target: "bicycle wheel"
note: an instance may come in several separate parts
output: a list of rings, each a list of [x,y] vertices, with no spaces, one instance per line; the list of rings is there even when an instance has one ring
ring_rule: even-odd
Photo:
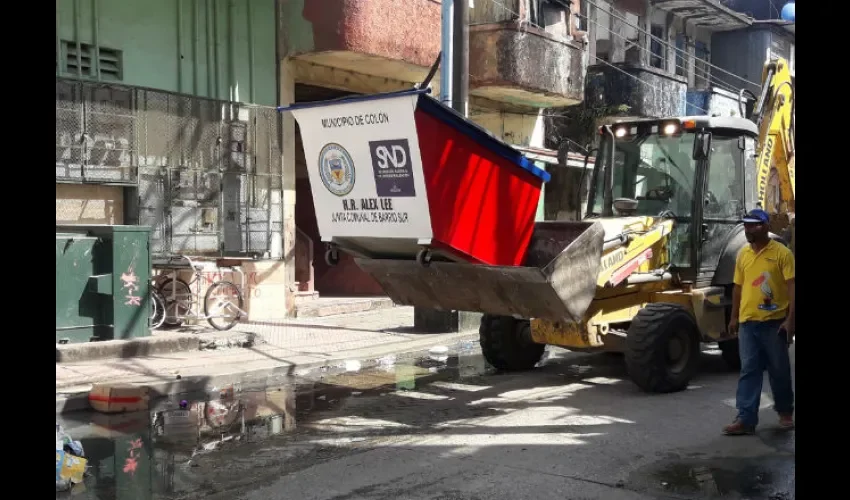
[[[151,291],[151,309],[152,311],[150,319],[150,329],[156,329],[161,327],[164,322],[166,316],[165,311],[165,302],[160,293],[156,290],[152,288]]]
[[[192,305],[192,294],[191,289],[187,283],[181,279],[177,279],[169,278],[161,284],[159,291],[163,298],[165,306],[164,309],[165,313],[164,323],[171,327],[176,327],[183,324],[185,316],[191,311]]]
[[[235,284],[227,281],[220,281],[215,283],[208,288],[204,302],[204,312],[210,325],[217,330],[227,330],[233,327],[242,317],[243,303],[243,297],[241,292]]]

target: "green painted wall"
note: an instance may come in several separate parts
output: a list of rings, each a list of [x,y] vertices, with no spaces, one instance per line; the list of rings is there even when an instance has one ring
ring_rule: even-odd
[[[121,83],[208,97],[267,105],[277,105],[277,86],[275,24],[275,0],[57,0],[57,49],[62,59],[65,51],[62,41],[78,42],[121,51],[122,67]],[[61,63],[56,72],[61,76],[76,76],[76,70],[68,74]]]
[[[280,12],[282,31],[282,38],[283,50],[286,55],[294,55],[312,51],[315,45],[314,41],[313,24],[304,19],[303,14],[306,0],[281,0],[280,5]]]

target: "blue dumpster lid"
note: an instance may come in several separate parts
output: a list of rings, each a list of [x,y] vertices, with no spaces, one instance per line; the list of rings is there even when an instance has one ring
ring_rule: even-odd
[[[409,89],[398,91],[366,95],[348,96],[330,100],[310,102],[277,107],[277,111],[288,111],[318,107],[324,107],[355,102],[360,102],[398,97],[405,95],[419,95],[418,106],[444,123],[473,139],[476,143],[510,161],[517,166],[546,182],[551,179],[551,175],[544,170],[539,168],[519,151],[487,130],[464,117],[458,112],[427,95],[432,91],[429,87],[424,89]]]

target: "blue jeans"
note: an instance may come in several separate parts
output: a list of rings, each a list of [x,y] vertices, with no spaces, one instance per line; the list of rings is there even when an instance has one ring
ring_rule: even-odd
[[[770,321],[748,321],[740,324],[738,333],[740,357],[742,366],[737,391],[736,404],[738,411],[738,419],[747,426],[757,426],[759,410],[765,368],[767,370],[769,381],[775,402],[774,410],[781,415],[791,415],[794,410],[794,396],[787,340],[778,333],[784,320],[772,320]]]

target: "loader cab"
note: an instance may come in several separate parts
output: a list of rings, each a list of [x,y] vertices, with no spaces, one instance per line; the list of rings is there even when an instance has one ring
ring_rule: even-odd
[[[659,217],[676,220],[668,247],[671,269],[684,280],[692,281],[699,286],[718,284],[715,275],[719,264],[729,252],[729,243],[741,232],[740,219],[745,211],[755,207],[756,191],[754,160],[757,129],[754,123],[746,119],[734,117],[686,117],[657,120],[636,120],[600,127],[601,138],[588,196],[586,218],[641,216]]]

